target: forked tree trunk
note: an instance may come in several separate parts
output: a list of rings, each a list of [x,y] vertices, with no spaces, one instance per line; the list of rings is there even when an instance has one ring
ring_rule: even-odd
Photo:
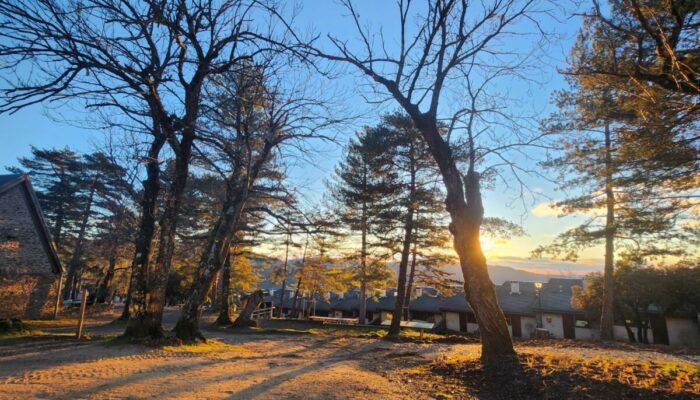
[[[248,327],[255,326],[258,324],[252,318],[253,312],[258,309],[263,300],[263,294],[262,290],[257,290],[244,298],[244,304],[238,317],[233,324],[234,327]]]
[[[219,294],[219,314],[215,323],[215,324],[223,326],[229,325],[233,322],[230,317],[230,297],[229,293],[230,289],[230,274],[233,262],[232,260],[234,256],[229,252],[221,272],[221,290]]]
[[[415,166],[412,162],[410,177],[408,207],[404,228],[404,237],[401,258],[399,266],[396,302],[393,312],[391,324],[386,338],[395,338],[399,336],[400,332],[400,324],[402,317],[406,295],[406,283],[408,264],[413,236],[414,215],[416,191],[416,173]]]
[[[473,139],[470,147],[471,161],[466,177],[462,177],[454,159],[450,147],[441,136],[437,128],[437,121],[434,114],[421,114],[417,107],[409,104],[403,104],[405,109],[413,119],[426,142],[440,170],[446,190],[446,208],[451,217],[450,230],[453,236],[453,245],[460,259],[460,266],[463,274],[466,299],[473,310],[479,326],[482,345],[482,362],[487,363],[498,362],[500,357],[515,355],[512,341],[503,312],[498,303],[495,288],[488,275],[486,260],[481,248],[480,232],[484,211],[481,197],[479,175],[474,169],[474,161]]]
[[[612,147],[611,134],[609,124],[605,125],[605,187],[606,205],[607,211],[606,215],[605,238],[605,263],[604,270],[603,303],[601,316],[600,333],[601,340],[613,340],[614,310],[614,248],[615,226],[615,201],[613,187],[613,182]]]
[[[149,329],[148,334],[152,337],[158,338],[163,336],[162,323],[163,310],[165,306],[168,275],[174,251],[178,217],[182,200],[186,187],[188,177],[194,133],[184,135],[177,148],[175,164],[175,176],[168,192],[165,208],[159,224],[160,229],[158,253],[152,269],[149,273],[149,296],[146,315],[150,320],[147,325]]]
[[[135,253],[131,268],[132,272],[130,282],[129,293],[125,307],[124,314],[128,314],[128,320],[124,336],[130,338],[142,338],[149,335],[152,330],[150,325],[153,321],[147,318],[146,311],[146,303],[148,291],[148,271],[152,250],[153,238],[155,231],[156,216],[158,208],[158,197],[160,190],[160,169],[158,159],[159,154],[165,142],[164,136],[158,134],[150,146],[146,166],[146,179],[143,183],[144,193],[141,202],[142,213],[135,244]]]

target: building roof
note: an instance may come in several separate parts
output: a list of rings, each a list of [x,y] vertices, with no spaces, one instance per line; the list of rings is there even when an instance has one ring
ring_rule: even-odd
[[[510,314],[533,315],[533,308],[537,303],[537,294],[534,282],[522,282],[506,281],[501,285],[496,287],[497,295],[499,303],[504,313]],[[519,291],[513,292],[513,284],[517,284]]]
[[[441,311],[456,312],[466,312],[471,310],[466,300],[464,292],[457,292],[452,296],[444,300],[440,308]]]
[[[394,310],[396,305],[396,300],[397,298],[393,292],[390,295],[381,297],[375,300],[374,298],[369,298],[367,302],[367,311],[372,312],[380,312],[384,311],[386,312],[390,312]]]
[[[359,309],[359,299],[355,298],[344,298],[336,301],[332,303],[330,308],[334,310],[345,311],[349,312],[354,311]]]
[[[578,286],[583,287],[583,279],[551,278],[548,283],[544,284],[540,294],[541,300],[537,301],[533,306],[534,310],[547,311],[551,311],[582,314],[583,310],[573,308],[571,304],[572,292],[572,286]]]
[[[413,312],[435,313],[439,313],[443,304],[447,299],[440,296],[423,295],[411,300],[409,306],[409,310]]]
[[[32,186],[28,175],[10,174],[8,175],[0,175],[0,195],[19,185],[24,193],[26,201],[31,213],[32,219],[45,251],[49,259],[54,274],[61,274],[63,269],[48,228],[39,203]]]

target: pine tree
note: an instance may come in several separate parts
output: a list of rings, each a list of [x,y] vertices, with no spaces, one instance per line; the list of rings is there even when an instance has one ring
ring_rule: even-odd
[[[336,169],[334,183],[330,190],[335,201],[338,213],[348,233],[353,236],[359,236],[359,249],[350,257],[355,261],[360,303],[359,324],[366,324],[366,297],[369,287],[386,278],[388,268],[386,262],[386,243],[381,237],[392,228],[386,225],[387,219],[382,217],[391,208],[396,191],[396,174],[387,162],[380,161],[381,158],[387,156],[390,143],[382,132],[370,128],[358,133],[355,139],[351,140],[347,148],[344,158]]]
[[[572,90],[559,92],[556,101],[560,111],[545,122],[545,129],[559,136],[563,156],[547,161],[545,165],[559,170],[562,188],[575,191],[568,198],[555,204],[565,214],[593,214],[584,223],[563,233],[552,244],[541,246],[535,251],[535,255],[549,254],[574,261],[582,249],[603,244],[605,249],[603,296],[600,330],[602,339],[611,340],[613,336],[614,306],[614,277],[615,255],[636,259],[664,255],[684,255],[686,244],[696,242],[691,230],[683,229],[676,221],[687,209],[675,206],[677,199],[663,197],[663,188],[652,181],[654,174],[644,173],[639,169],[639,144],[633,139],[639,122],[636,115],[625,108],[625,104],[630,101],[629,93],[616,85],[610,85],[594,76],[570,75],[568,80]],[[585,25],[572,52],[571,68],[575,70],[582,64],[591,62],[586,55],[593,50],[601,52],[596,60],[600,68],[614,68],[619,60],[611,54],[604,55],[603,48],[616,38],[609,38],[602,44],[590,38],[602,32]]]

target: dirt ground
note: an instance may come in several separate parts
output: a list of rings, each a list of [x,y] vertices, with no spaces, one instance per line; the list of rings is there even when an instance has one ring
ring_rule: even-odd
[[[393,343],[374,337],[351,337],[339,335],[267,332],[235,333],[220,329],[207,329],[204,334],[212,340],[205,346],[167,346],[155,347],[115,343],[112,337],[121,331],[121,326],[106,323],[108,319],[94,320],[86,328],[92,339],[77,341],[68,334],[73,327],[59,324],[42,327],[50,335],[0,340],[0,399],[134,399],[157,398],[204,399],[404,399],[497,398],[490,389],[462,383],[472,377],[483,377],[483,371],[470,370],[469,364],[459,364],[459,369],[445,361],[452,358],[470,360],[479,356],[479,343],[459,343],[419,341]],[[697,364],[697,356],[622,348],[603,348],[570,343],[565,346],[537,343],[521,343],[518,350],[523,354],[537,354],[544,351],[598,357]],[[507,398],[536,398],[541,396],[511,394]],[[635,397],[646,392],[629,392]],[[619,398],[615,393],[608,398]]]

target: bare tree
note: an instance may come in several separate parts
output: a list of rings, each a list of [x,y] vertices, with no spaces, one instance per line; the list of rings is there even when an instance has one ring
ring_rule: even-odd
[[[294,85],[289,76],[300,73],[291,67],[286,56],[248,60],[236,72],[225,74],[213,85],[208,116],[212,122],[210,130],[201,133],[202,141],[218,148],[219,168],[226,168],[226,194],[221,214],[211,232],[197,268],[195,279],[175,330],[178,338],[191,340],[202,336],[198,328],[199,312],[217,271],[221,269],[229,251],[231,242],[240,228],[241,215],[250,204],[251,199],[275,198],[283,203],[290,202],[282,190],[270,190],[269,184],[279,182],[284,175],[281,168],[284,155],[282,145],[298,151],[306,151],[304,141],[312,139],[327,139],[322,130],[336,122],[327,117],[326,106],[316,93],[306,93],[304,87]]]
[[[13,112],[30,105],[46,101],[83,100],[87,108],[108,108],[153,136],[147,156],[141,219],[133,266],[130,316],[125,335],[138,337],[162,335],[161,323],[167,274],[173,253],[178,213],[185,186],[199,119],[202,89],[210,76],[231,70],[239,61],[270,50],[277,45],[271,39],[274,28],[261,29],[253,23],[251,15],[270,6],[269,2],[256,0],[156,1],[85,0],[69,2],[13,0],[0,4],[0,33],[4,38],[0,48],[1,69],[10,74],[2,91],[3,101],[0,112]],[[175,156],[174,178],[169,187],[160,224],[159,248],[152,269],[148,271],[153,239],[158,196],[160,191],[158,158],[166,142]]]
[[[465,0],[430,0],[421,12],[416,10],[417,6],[410,0],[398,0],[398,23],[396,46],[386,46],[389,42],[382,31],[375,35],[364,26],[351,0],[344,0],[344,5],[359,34],[359,47],[329,35],[329,45],[324,47],[317,43],[308,44],[309,53],[320,58],[348,65],[370,78],[381,101],[394,99],[411,118],[427,144],[440,170],[446,191],[446,207],[451,219],[450,230],[454,238],[453,245],[459,256],[467,299],[477,318],[482,338],[482,360],[488,362],[514,353],[504,314],[498,304],[494,287],[488,276],[485,257],[480,244],[480,228],[484,218],[481,190],[483,175],[477,172],[478,158],[486,153],[495,154],[513,147],[516,143],[496,145],[489,149],[480,148],[478,139],[482,132],[469,123],[485,110],[475,110],[475,102],[467,101],[467,106],[449,110],[448,94],[452,91],[463,91],[467,81],[476,79],[481,71],[500,69],[515,73],[522,59],[519,52],[505,44],[510,38],[523,35],[523,24],[532,23],[536,34],[542,33],[534,17],[538,12],[534,1],[502,0],[473,4]],[[454,153],[458,147],[452,142],[459,127],[468,137],[459,145],[466,146],[469,157],[466,174],[462,174]],[[517,164],[504,159],[508,169],[518,170]],[[504,110],[498,108],[491,111],[496,115]],[[485,91],[489,86],[485,83],[481,85]],[[440,129],[446,122],[448,129]]]

